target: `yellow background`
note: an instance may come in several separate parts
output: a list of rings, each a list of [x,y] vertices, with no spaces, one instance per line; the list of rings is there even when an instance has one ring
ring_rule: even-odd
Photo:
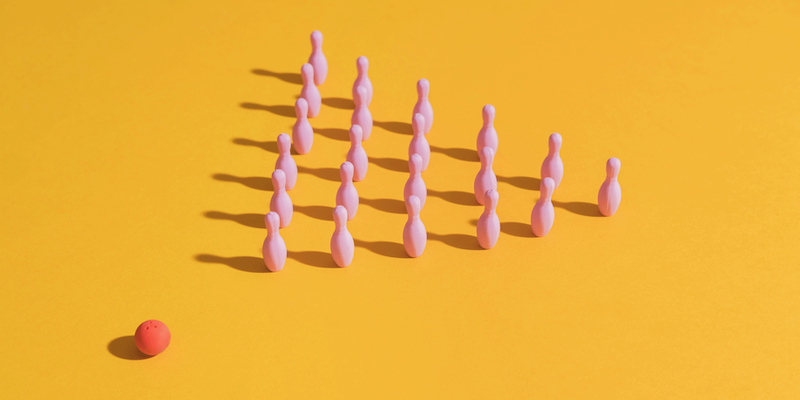
[[[795,399],[800,397],[800,306],[799,297],[800,5],[797,1],[464,2],[410,1],[43,2],[6,0],[0,3],[0,219],[0,302],[3,324],[0,336],[0,398],[288,398]],[[310,55],[309,33],[321,29],[329,67],[312,153],[295,157],[301,171],[296,189],[290,192],[296,208],[293,221],[282,233],[291,253],[283,272],[267,274],[260,255],[278,133],[291,131],[300,67]],[[365,148],[372,159],[366,181],[357,184],[362,204],[349,227],[358,244],[352,266],[334,269],[329,250],[338,166],[345,158],[356,57],[369,56],[376,127]],[[416,79],[430,80],[435,119],[429,138],[434,154],[424,178],[431,193],[422,215],[430,237],[421,259],[404,258],[402,192]],[[500,240],[492,251],[477,250],[474,225],[483,208],[473,204],[472,183],[479,166],[474,150],[483,104],[497,107]],[[551,132],[563,134],[564,180],[554,196],[556,223],[547,238],[529,237],[529,217],[538,195],[539,171]],[[170,348],[155,358],[139,359],[129,336],[146,319],[163,320],[173,332]],[[621,158],[622,206],[612,218],[596,217],[596,196],[611,156]]]

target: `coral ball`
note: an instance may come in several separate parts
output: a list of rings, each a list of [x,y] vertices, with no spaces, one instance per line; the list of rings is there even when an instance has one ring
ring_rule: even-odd
[[[137,329],[134,336],[136,345],[140,351],[148,355],[153,356],[163,352],[169,345],[171,337],[170,331],[165,324],[157,320],[149,320],[142,323]]]

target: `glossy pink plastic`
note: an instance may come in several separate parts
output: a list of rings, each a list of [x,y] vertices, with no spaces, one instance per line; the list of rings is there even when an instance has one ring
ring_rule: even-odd
[[[429,100],[430,85],[427,79],[422,78],[417,83],[417,87],[418,99],[413,109],[412,118],[416,113],[422,114],[425,119],[425,126],[424,133],[427,134],[430,132],[432,126],[434,115],[432,106]]]
[[[347,228],[347,211],[344,207],[339,205],[334,208],[333,213],[333,218],[335,225],[335,230],[331,239],[330,246],[332,256],[338,267],[346,267],[351,264],[354,256],[354,248],[355,250],[354,240]]]
[[[409,160],[409,170],[410,172],[409,177],[404,187],[403,198],[407,199],[411,196],[416,196],[420,203],[420,212],[424,207],[427,196],[427,189],[424,181],[421,176],[422,158],[417,154],[412,154]]]
[[[618,181],[618,176],[621,166],[621,162],[618,158],[612,157],[607,161],[606,168],[606,173],[607,177],[601,186],[598,196],[598,205],[601,213],[605,216],[610,216],[614,215],[620,206],[622,193],[621,191],[621,187]]]
[[[322,50],[323,36],[321,32],[317,30],[312,32],[311,37],[312,52],[309,58],[308,63],[312,65],[314,69],[314,81],[317,86],[322,85],[326,79],[328,71],[328,65],[327,60]]]
[[[551,197],[555,189],[555,184],[553,178],[547,177],[540,182],[540,197],[532,210],[531,219],[531,226],[533,234],[538,237],[542,237],[548,234],[552,227],[554,222],[554,208],[551,199]]]
[[[373,86],[368,76],[369,60],[364,56],[360,56],[357,60],[357,77],[353,85],[352,90],[352,96],[355,100],[357,93],[357,86],[364,86],[367,91],[366,102],[365,102],[368,107],[371,103],[373,96]]]
[[[481,167],[474,181],[474,194],[479,204],[484,205],[484,195],[487,190],[497,190],[497,179],[492,167],[494,156],[494,151],[489,147],[484,147],[479,153],[481,163]]]
[[[285,133],[278,134],[277,143],[279,155],[275,165],[275,170],[280,169],[285,173],[286,179],[285,187],[287,191],[293,189],[296,184],[298,173],[298,168],[291,154],[291,139],[289,135]]]
[[[265,223],[268,233],[262,247],[262,254],[265,264],[270,271],[275,272],[279,271],[284,267],[287,257],[287,247],[279,231],[280,225],[280,217],[276,212],[272,211],[265,215]]]
[[[353,165],[354,169],[353,181],[358,182],[364,180],[366,176],[369,164],[366,152],[362,145],[362,139],[363,133],[361,127],[358,125],[352,125],[349,131],[349,137],[351,145],[345,159]]]
[[[303,87],[300,94],[300,97],[305,99],[308,104],[308,117],[311,118],[318,116],[321,106],[321,95],[314,81],[314,68],[311,64],[307,63],[301,67],[301,74],[303,82]]]
[[[421,172],[427,170],[431,156],[431,152],[429,144],[425,136],[424,131],[425,119],[422,114],[418,113],[414,115],[412,122],[413,136],[409,145],[408,153],[409,157],[414,154],[419,154],[423,162]]]
[[[477,223],[477,238],[480,246],[485,249],[491,249],[496,245],[500,232],[500,223],[498,215],[496,213],[496,208],[499,201],[499,193],[495,190],[486,190],[484,197],[485,208]]]
[[[404,227],[403,234],[403,241],[404,247],[408,255],[415,258],[421,256],[425,249],[427,241],[427,231],[419,216],[420,210],[420,203],[417,197],[413,195],[406,199],[406,207],[408,214],[408,219]]]
[[[313,144],[314,134],[312,127],[307,117],[308,104],[306,100],[301,97],[296,101],[295,105],[296,121],[292,129],[292,140],[294,147],[298,154],[307,154],[310,150]]]
[[[348,214],[348,220],[352,220],[356,215],[359,204],[359,196],[357,190],[353,184],[354,166],[346,160],[340,167],[341,184],[336,194],[336,205],[344,206]]]
[[[498,135],[493,125],[495,117],[495,108],[491,105],[486,104],[483,108],[482,112],[483,120],[483,125],[479,132],[477,139],[477,151],[480,151],[484,147],[490,147],[496,154],[498,149],[499,140]]]
[[[542,164],[541,169],[541,178],[543,179],[549,177],[553,179],[555,185],[554,189],[559,186],[563,176],[564,168],[560,155],[560,151],[562,144],[562,139],[561,135],[557,133],[553,133],[548,139],[549,147],[549,152]]]
[[[277,168],[272,174],[273,194],[270,201],[270,211],[276,212],[280,218],[280,228],[285,228],[290,224],[293,213],[293,205],[291,199],[285,189],[286,177],[285,172]]]
[[[354,98],[355,107],[351,119],[351,125],[358,125],[362,128],[363,138],[363,142],[369,139],[373,126],[373,120],[372,115],[367,106],[366,99],[366,89],[362,86],[356,89],[356,95]]]

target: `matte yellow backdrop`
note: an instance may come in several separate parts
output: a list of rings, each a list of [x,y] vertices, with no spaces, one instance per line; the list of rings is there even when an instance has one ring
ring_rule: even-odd
[[[411,1],[239,1],[50,2],[5,0],[0,5],[0,311],[0,398],[298,398],[800,399],[800,227],[800,166],[800,4],[796,1],[463,2]],[[284,271],[267,274],[261,257],[278,133],[291,132],[301,67],[310,54],[309,34],[321,29],[329,68],[311,154],[295,157],[300,169],[292,224],[281,232],[290,250]],[[328,252],[339,166],[346,154],[356,57],[369,57],[375,128],[365,147],[371,159],[366,181],[357,184],[362,204],[349,227],[358,244],[353,265],[336,269]],[[408,259],[402,249],[403,189],[416,80],[428,78],[436,120],[428,137],[433,151],[430,169],[423,174],[430,193],[422,215],[430,239],[422,258]],[[497,108],[500,240],[492,251],[478,250],[474,225],[482,210],[470,193],[478,167],[475,144],[485,103]],[[564,179],[554,196],[556,222],[547,238],[533,238],[529,231],[530,212],[539,195],[539,170],[551,132],[563,134]],[[172,330],[172,344],[162,355],[141,360],[130,335],[146,319],[160,319]],[[622,205],[615,217],[599,218],[595,202],[609,156],[621,158]]]

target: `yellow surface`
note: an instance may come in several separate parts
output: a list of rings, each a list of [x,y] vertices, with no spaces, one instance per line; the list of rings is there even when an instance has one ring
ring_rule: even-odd
[[[0,3],[0,192],[0,307],[4,326],[0,335],[0,392],[3,398],[293,398],[800,399],[800,250],[800,177],[800,2],[784,1],[530,3],[405,1],[315,4],[303,1],[197,2],[40,2],[7,0]],[[266,273],[260,255],[278,133],[290,132],[300,66],[310,54],[309,33],[320,28],[330,68],[312,153],[295,157],[301,169],[292,224],[283,232],[291,258],[281,273]],[[346,154],[351,86],[358,55],[368,55],[375,95],[371,109],[377,125],[365,147],[372,160],[366,182],[356,184],[363,202],[350,228],[358,244],[353,265],[335,269],[328,253],[338,166]],[[429,138],[434,154],[424,177],[431,193],[422,215],[431,239],[421,259],[402,257],[402,190],[416,79],[429,78],[435,119]],[[503,233],[493,251],[476,250],[475,223],[483,208],[472,204],[472,183],[478,168],[473,147],[485,103],[496,105],[500,148],[496,162]],[[547,238],[529,238],[529,215],[538,194],[539,170],[551,132],[563,134],[564,181],[555,194],[556,223]],[[138,360],[130,336],[145,319],[164,320],[174,335],[168,351],[152,359]],[[622,206],[613,218],[596,218],[596,198],[607,157],[621,158]]]

